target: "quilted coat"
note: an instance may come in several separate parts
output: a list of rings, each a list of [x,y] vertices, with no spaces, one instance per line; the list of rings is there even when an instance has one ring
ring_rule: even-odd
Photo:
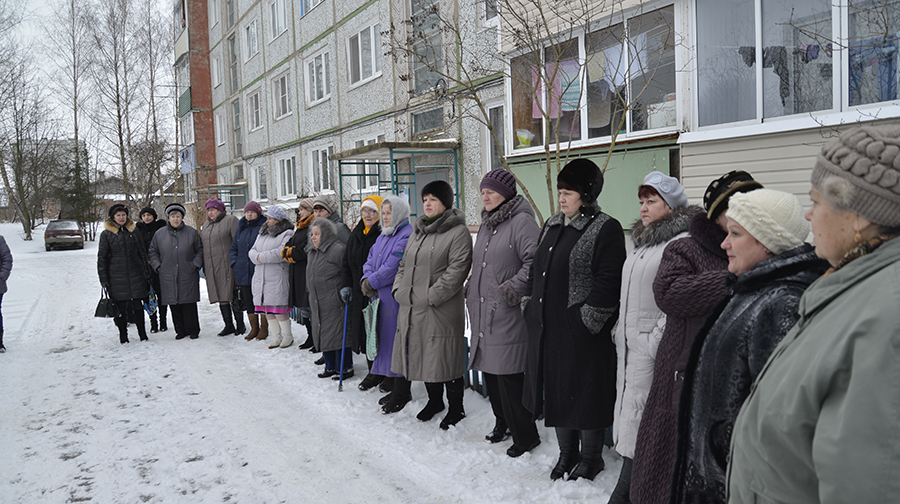
[[[124,226],[120,226],[110,217],[104,223],[104,229],[99,238],[97,267],[101,285],[108,285],[108,294],[113,301],[122,301],[147,298],[149,294],[149,270],[147,254],[141,239],[135,232],[135,224],[129,217]]]
[[[199,272],[203,265],[203,250],[202,243],[199,233],[191,226],[182,223],[178,228],[174,228],[169,224],[155,233],[151,242],[149,253],[149,260],[152,268],[157,271],[160,277],[161,291],[159,295],[159,304],[174,305],[200,302]]]
[[[253,302],[255,306],[279,307],[288,307],[290,285],[288,271],[290,266],[281,258],[281,250],[293,235],[293,224],[288,220],[283,220],[270,227],[266,222],[260,228],[258,236],[248,254],[251,262],[256,265],[251,283],[253,296]]]

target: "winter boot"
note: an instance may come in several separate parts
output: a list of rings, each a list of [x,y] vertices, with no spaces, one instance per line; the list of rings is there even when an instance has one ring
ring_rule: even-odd
[[[575,468],[570,474],[568,480],[570,481],[582,478],[593,480],[596,475],[604,469],[605,463],[602,457],[603,442],[605,435],[605,430],[581,430],[581,460]]]
[[[270,320],[267,318],[267,322],[270,328],[271,335],[274,336],[273,340],[269,343],[268,348],[272,349],[277,348],[281,345],[282,337],[281,331],[281,327],[278,321],[274,318]]]
[[[311,335],[313,331],[311,321],[311,319],[307,319],[303,322],[307,330],[308,335]],[[309,341],[310,342],[309,353],[318,353],[319,351],[315,346],[314,342],[311,338]]]
[[[243,315],[243,311],[233,305],[232,306],[232,310],[235,320],[235,328],[234,335],[240,335],[246,333],[246,327],[244,323]]]
[[[428,396],[428,401],[426,405],[417,415],[417,419],[421,421],[426,421],[430,420],[438,413],[444,410],[445,406],[443,400],[443,396],[444,382],[432,383],[426,382],[425,384]]]
[[[307,337],[304,343],[299,346],[299,350],[310,349],[314,349],[314,343],[312,337],[312,328],[310,319],[304,319],[302,324],[306,329]]]
[[[4,353],[6,350],[5,346],[3,344],[3,332],[4,331],[0,330],[0,353]]]
[[[384,376],[380,375],[374,374],[370,372],[361,382],[358,387],[362,391],[367,391],[375,387],[384,380]]]
[[[282,321],[278,321],[278,325],[280,326],[281,335],[281,339],[280,348],[286,348],[292,345],[293,339],[291,329],[291,323],[290,319]]]
[[[138,333],[140,341],[148,341],[148,335],[147,337],[146,327],[142,317],[142,319],[136,323]]]
[[[257,337],[260,330],[259,320],[259,316],[254,313],[248,313],[247,315],[251,329],[245,338],[245,340],[251,340]]]
[[[558,461],[550,474],[551,480],[557,480],[562,478],[574,468],[580,460],[579,445],[579,430],[557,427],[556,432],[560,451],[560,455]]]
[[[221,314],[226,327],[216,335],[221,336],[225,336],[230,335],[235,333],[235,327],[233,321],[231,308],[230,304],[219,304]]]
[[[163,332],[167,331],[167,314],[168,310],[167,305],[158,305],[159,323],[159,331]]]
[[[411,394],[410,390],[411,386],[411,382],[402,377],[395,378],[394,388],[387,403],[382,406],[382,412],[386,414],[396,413],[403,409],[407,403],[411,400]]]
[[[259,340],[265,340],[268,336],[268,320],[264,314],[260,314],[259,317],[260,326],[259,331],[256,337],[258,341]]]
[[[158,313],[154,313],[149,315],[150,321],[150,325],[151,327],[150,332],[156,334],[159,330],[158,323],[157,318],[158,320]]]
[[[383,393],[388,393],[392,392],[395,378],[391,377],[385,377],[379,386],[379,391]]]
[[[119,316],[114,319],[116,325],[118,329],[120,342],[122,344],[129,343],[129,340],[127,336],[127,320],[124,314],[120,314]]]
[[[630,504],[630,489],[632,466],[633,459],[631,458],[624,457],[621,471],[616,485],[610,497],[609,504]]]
[[[456,425],[460,421],[466,416],[463,406],[464,384],[464,379],[461,377],[445,383],[448,401],[448,412],[440,424],[440,428],[444,430],[448,430],[450,426]]]

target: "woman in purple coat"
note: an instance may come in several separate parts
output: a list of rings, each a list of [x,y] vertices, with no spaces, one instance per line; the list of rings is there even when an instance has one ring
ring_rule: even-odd
[[[392,413],[401,410],[411,398],[410,391],[410,382],[400,375],[391,372],[391,361],[399,307],[391,294],[393,283],[408,240],[413,228],[409,223],[409,204],[399,197],[391,195],[385,198],[382,204],[382,232],[370,250],[363,268],[363,278],[361,284],[363,294],[369,297],[377,296],[380,300],[378,311],[378,353],[372,365],[371,372],[394,380],[393,388],[389,394],[380,399],[384,413]]]

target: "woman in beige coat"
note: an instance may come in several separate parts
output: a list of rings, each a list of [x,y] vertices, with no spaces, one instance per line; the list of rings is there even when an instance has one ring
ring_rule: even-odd
[[[225,326],[218,336],[226,336],[232,334],[242,334],[246,331],[241,312],[231,306],[234,297],[235,281],[234,271],[230,265],[230,249],[238,228],[239,219],[226,213],[224,203],[217,199],[209,199],[206,204],[208,219],[203,225],[200,234],[203,246],[204,260],[204,271],[206,279],[209,300],[211,304],[218,303]]]
[[[449,410],[439,426],[445,430],[465,417],[463,406],[463,376],[466,366],[465,318],[463,285],[470,269],[472,257],[472,238],[465,224],[464,214],[453,207],[453,190],[445,181],[433,181],[421,190],[425,215],[416,220],[413,234],[409,239],[394,282],[392,295],[399,304],[398,323],[392,358],[392,372],[403,375],[409,381],[425,381],[429,399],[425,407],[416,417],[425,422],[444,409],[443,390],[446,385]]]

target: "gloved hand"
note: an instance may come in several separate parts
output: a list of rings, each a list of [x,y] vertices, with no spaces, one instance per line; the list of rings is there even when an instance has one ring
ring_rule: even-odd
[[[352,300],[352,289],[349,287],[343,287],[340,291],[340,297],[342,301],[345,305],[349,305]]]
[[[366,297],[370,298],[376,296],[377,292],[371,285],[367,278],[362,280],[361,287],[362,292]]]
[[[291,260],[293,249],[295,247],[285,247],[281,249],[280,254],[282,259],[287,262],[294,262]]]

